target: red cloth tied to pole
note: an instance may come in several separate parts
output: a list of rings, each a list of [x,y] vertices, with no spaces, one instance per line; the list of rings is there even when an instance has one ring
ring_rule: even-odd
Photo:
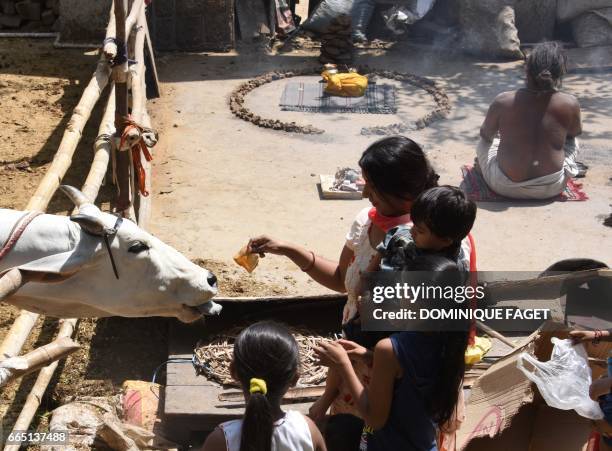
[[[146,172],[142,164],[141,153],[142,153],[148,162],[152,161],[152,157],[144,140],[143,133],[149,129],[146,128],[138,124],[129,116],[124,119],[125,127],[120,140],[119,149],[123,148],[131,130],[138,130],[140,139],[130,147],[131,154],[136,177],[138,182],[138,187],[140,194],[146,197],[150,194],[146,189]]]

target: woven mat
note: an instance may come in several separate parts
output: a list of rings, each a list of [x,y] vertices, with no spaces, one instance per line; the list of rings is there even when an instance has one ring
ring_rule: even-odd
[[[472,201],[491,202],[513,202],[528,201],[530,200],[513,199],[502,196],[491,190],[485,181],[479,168],[471,165],[465,165],[461,167],[463,176],[463,180],[461,184],[461,188],[468,196]],[[574,179],[569,179],[564,192],[552,198],[553,201],[584,201],[588,199],[588,195],[583,191],[581,183],[577,183]]]
[[[397,112],[395,93],[395,85],[369,83],[364,96],[358,97],[345,97],[328,95],[324,91],[326,83],[304,82],[296,82],[292,81],[287,83],[281,97],[280,104],[281,110],[288,111],[335,113],[339,112],[346,113],[392,114]]]

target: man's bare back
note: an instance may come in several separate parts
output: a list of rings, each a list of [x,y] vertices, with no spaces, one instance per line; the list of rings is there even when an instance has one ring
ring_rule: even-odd
[[[577,99],[571,95],[555,91],[538,91],[524,88],[513,92],[506,92],[498,95],[490,107],[480,132],[482,138],[490,142],[499,130],[500,136],[500,143],[498,151],[499,168],[514,182],[520,182],[551,174],[561,170],[565,156],[564,147],[566,139],[578,136],[582,130],[579,105]]]

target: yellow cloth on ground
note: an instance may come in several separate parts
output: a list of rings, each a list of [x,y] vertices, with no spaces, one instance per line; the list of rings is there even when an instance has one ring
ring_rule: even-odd
[[[472,365],[481,361],[485,354],[491,349],[492,345],[491,341],[484,337],[476,336],[474,345],[468,346],[465,353],[465,365]]]
[[[345,97],[359,97],[365,94],[368,83],[368,77],[353,72],[347,73],[331,73],[325,70],[321,75],[327,83],[325,90],[326,93]]]

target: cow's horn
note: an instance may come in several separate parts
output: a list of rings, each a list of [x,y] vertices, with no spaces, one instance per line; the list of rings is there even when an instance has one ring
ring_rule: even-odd
[[[65,195],[70,198],[70,199],[76,206],[80,208],[84,204],[91,204],[92,202],[79,190],[69,185],[61,185],[60,188]]]

